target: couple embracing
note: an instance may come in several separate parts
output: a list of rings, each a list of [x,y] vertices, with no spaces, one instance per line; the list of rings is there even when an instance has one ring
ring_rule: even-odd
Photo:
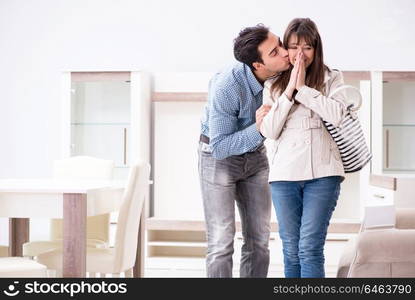
[[[235,202],[238,206],[244,242],[241,250],[240,277],[267,277],[270,256],[269,249],[271,202],[274,206],[283,247],[285,277],[324,277],[324,247],[328,226],[339,196],[341,183],[344,179],[344,171],[338,148],[322,123],[323,119],[336,126],[341,122],[345,107],[329,97],[330,91],[343,84],[342,72],[329,68],[324,64],[322,43],[317,27],[312,20],[305,18],[291,20],[282,40],[262,24],[243,29],[234,41],[234,53],[237,63],[214,76],[209,83],[208,101],[202,121],[199,148],[199,170],[208,244],[206,263],[207,277],[232,277],[235,227]],[[263,142],[267,138],[273,142],[268,156]]]

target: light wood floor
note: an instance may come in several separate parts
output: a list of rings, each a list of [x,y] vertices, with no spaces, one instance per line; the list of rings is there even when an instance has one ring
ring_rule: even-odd
[[[171,257],[155,256],[153,257],[146,257],[145,264],[145,277],[206,277],[205,266],[205,259],[200,257]],[[337,265],[340,257],[346,244],[348,238],[352,237],[356,234],[341,235],[337,234],[329,234],[325,247],[325,263],[326,277],[336,277]],[[284,277],[283,268],[283,260],[281,242],[277,234],[275,234],[271,237],[270,246],[270,264],[268,276],[272,278]],[[241,239],[235,238],[235,252],[233,256],[234,265],[233,272],[233,277],[239,277],[239,266]]]

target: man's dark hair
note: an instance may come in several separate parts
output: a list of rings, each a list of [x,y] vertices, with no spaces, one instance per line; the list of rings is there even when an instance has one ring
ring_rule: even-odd
[[[263,63],[258,47],[261,43],[267,39],[269,31],[269,28],[264,26],[263,24],[259,24],[252,27],[248,27],[240,31],[239,35],[234,41],[234,55],[237,60],[247,65],[254,71],[255,69],[253,65],[254,62],[258,62]]]

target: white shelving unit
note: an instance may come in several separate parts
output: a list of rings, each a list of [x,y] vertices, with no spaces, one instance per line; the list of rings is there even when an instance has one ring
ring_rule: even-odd
[[[206,246],[207,248],[203,221],[171,221],[152,219],[147,220],[147,239],[148,254],[146,260],[146,277],[206,277],[205,262]],[[325,252],[326,261],[325,262],[326,276],[335,278],[339,259],[348,240],[356,235],[360,225],[352,223],[340,225],[336,221],[331,226],[330,232],[327,237]],[[268,275],[270,277],[283,277],[283,266],[282,245],[275,228],[275,224],[273,224],[269,245],[270,253],[270,265]],[[239,277],[239,271],[241,255],[241,248],[243,241],[239,223],[237,223],[237,230],[234,241],[233,268],[233,277]]]
[[[381,219],[376,207],[389,206],[390,210],[382,207],[384,220],[394,219],[394,208],[406,208],[415,206],[415,202],[411,196],[411,192],[415,183],[415,103],[413,97],[415,90],[415,72],[391,72],[373,71],[371,75],[372,95],[372,112],[371,121],[372,151],[373,155],[370,185],[366,201],[368,218],[371,218],[370,214],[376,214],[377,221]]]
[[[161,73],[153,75],[154,83],[154,89],[152,97],[153,107],[153,146],[154,186],[154,213],[147,223],[147,257],[153,259],[159,257],[204,257],[206,249],[205,231],[203,227],[204,219],[197,164],[197,150],[200,131],[200,121],[207,98],[207,86],[212,74],[202,73]],[[333,219],[337,225],[332,228],[330,234],[344,241],[344,235],[358,232],[364,207],[364,200],[368,192],[370,168],[370,163],[358,173],[347,174]],[[344,72],[345,81],[361,90],[364,102],[360,110],[359,115],[368,144],[370,145],[371,136],[371,93],[370,72]],[[276,218],[273,210],[271,222],[276,225]],[[238,212],[236,208],[236,220],[239,221]],[[277,234],[275,225],[272,234]]]
[[[415,93],[415,72],[388,72],[376,71],[372,73],[372,105],[374,109],[372,111],[372,140],[373,156],[372,173],[380,175],[385,174],[412,174],[415,176],[415,143],[415,103],[413,98]]]
[[[397,208],[411,208],[415,207],[415,201],[411,196],[415,182],[415,174],[404,174],[375,175],[371,175],[370,182],[370,192],[367,199],[367,206],[378,206],[391,205]]]

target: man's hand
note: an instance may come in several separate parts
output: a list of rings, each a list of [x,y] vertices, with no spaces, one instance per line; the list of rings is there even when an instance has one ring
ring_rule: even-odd
[[[261,106],[257,111],[256,109],[256,127],[259,132],[263,119],[267,114],[271,108],[271,105],[264,105],[266,104],[262,105]]]

